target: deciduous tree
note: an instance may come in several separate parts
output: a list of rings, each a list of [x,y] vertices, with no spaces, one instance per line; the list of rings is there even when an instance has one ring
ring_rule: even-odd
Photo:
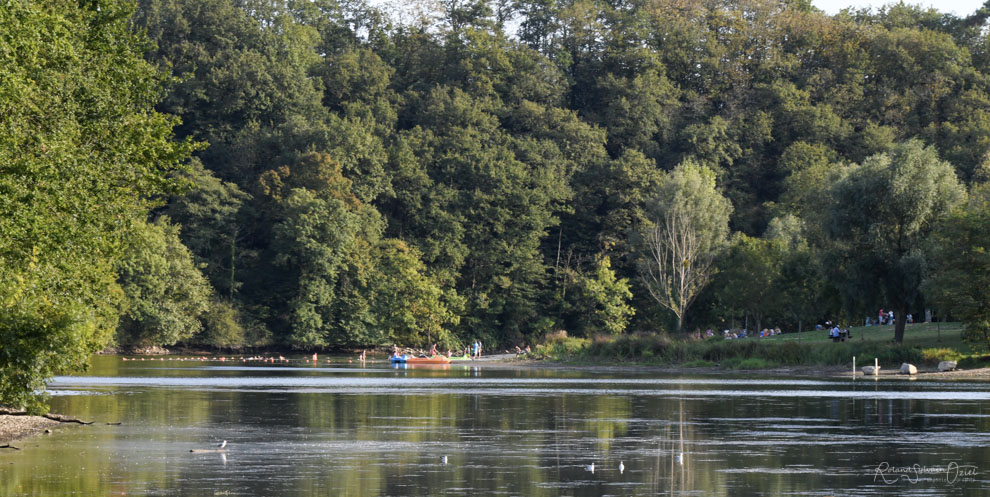
[[[640,271],[644,284],[652,297],[663,307],[673,312],[677,320],[677,332],[681,330],[686,311],[698,294],[709,282],[715,268],[715,257],[725,246],[728,234],[728,222],[732,207],[728,200],[716,189],[715,175],[710,169],[686,161],[666,175],[649,209],[652,223],[643,235],[644,255]]]
[[[964,198],[965,191],[957,178],[952,165],[940,159],[935,149],[915,139],[895,145],[889,152],[869,157],[832,188],[826,209],[824,227],[829,240],[831,273],[839,278],[837,286],[861,301],[869,302],[879,294],[884,296],[897,317],[894,341],[903,342],[906,315],[910,304],[915,301],[926,274],[927,261],[926,242],[941,219]]]
[[[130,31],[128,20],[134,6],[125,1],[80,2],[73,0],[9,1],[0,3],[0,68],[0,211],[0,405],[45,409],[34,393],[44,391],[45,379],[81,368],[93,352],[107,345],[115,327],[122,295],[114,271],[114,262],[121,255],[128,226],[141,222],[168,185],[166,173],[178,167],[194,147],[190,143],[172,141],[173,120],[152,110],[161,95],[163,76],[141,58],[147,47],[145,38]]]

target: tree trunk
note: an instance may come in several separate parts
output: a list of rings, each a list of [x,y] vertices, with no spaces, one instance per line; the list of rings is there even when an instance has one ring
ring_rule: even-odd
[[[899,343],[903,342],[906,321],[907,305],[903,304],[904,305],[898,305],[895,311],[895,331],[894,342]]]
[[[677,321],[676,334],[680,334],[682,327],[683,323],[683,319],[681,315],[677,315]]]
[[[230,271],[229,292],[229,296],[232,306],[233,304],[234,295],[235,287],[235,270],[236,248],[236,241],[237,233],[236,230],[231,240]]]

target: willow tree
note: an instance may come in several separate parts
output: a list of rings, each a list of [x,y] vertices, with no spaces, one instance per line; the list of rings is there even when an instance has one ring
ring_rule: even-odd
[[[710,281],[715,269],[715,258],[727,243],[729,218],[733,205],[717,190],[714,171],[687,160],[667,174],[649,207],[652,224],[642,233],[646,257],[641,261],[640,272],[644,284],[653,298],[663,307],[673,312],[677,319],[677,332],[681,331],[686,311],[700,292]]]
[[[850,297],[868,304],[879,295],[887,300],[878,304],[894,310],[897,315],[894,342],[903,342],[906,315],[910,304],[916,301],[927,272],[929,240],[940,220],[965,197],[965,190],[957,178],[952,165],[940,159],[935,149],[917,140],[911,140],[894,146],[888,152],[871,156],[831,188],[825,210],[824,226],[828,241],[827,263],[836,282]]]

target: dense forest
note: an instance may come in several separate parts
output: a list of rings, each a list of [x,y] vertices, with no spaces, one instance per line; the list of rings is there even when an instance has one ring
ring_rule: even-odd
[[[3,317],[5,330],[23,328],[43,314],[84,326],[85,342],[138,346],[184,344],[225,348],[280,347],[306,350],[391,344],[457,346],[475,339],[501,345],[526,343],[556,329],[576,336],[774,326],[789,332],[828,319],[857,325],[882,308],[896,311],[901,339],[905,314],[952,314],[972,324],[971,335],[986,337],[990,231],[985,183],[990,177],[990,7],[963,18],[905,4],[828,16],[803,0],[449,0],[405,4],[402,17],[360,0],[121,0],[61,1],[45,8],[24,0],[6,0],[0,6],[5,33],[0,38],[2,67],[20,66],[0,82],[0,214],[3,304],[19,311]]]

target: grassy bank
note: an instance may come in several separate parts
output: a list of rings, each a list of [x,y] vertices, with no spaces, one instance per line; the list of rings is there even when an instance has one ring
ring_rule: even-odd
[[[757,369],[787,366],[837,366],[850,365],[854,356],[861,365],[872,364],[874,357],[887,368],[896,367],[905,362],[921,366],[933,366],[943,360],[957,360],[961,367],[983,366],[983,351],[975,351],[960,338],[961,326],[957,323],[908,325],[903,344],[893,344],[893,326],[855,327],[850,330],[852,338],[844,342],[833,343],[825,330],[784,334],[773,337],[725,340],[719,336],[702,340],[695,338],[672,339],[665,335],[641,334],[585,339],[552,335],[534,351],[538,357],[570,362],[633,363],[693,367],[719,367],[729,369]]]

